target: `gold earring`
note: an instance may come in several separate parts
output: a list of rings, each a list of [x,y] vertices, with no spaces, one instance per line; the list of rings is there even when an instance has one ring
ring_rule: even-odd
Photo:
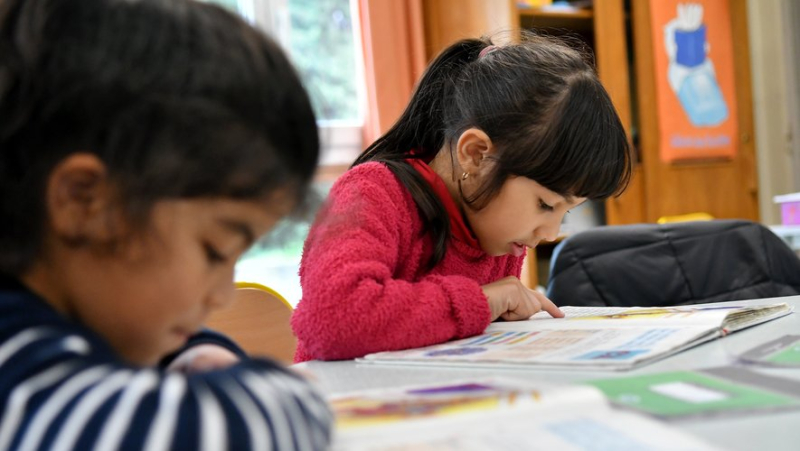
[[[467,179],[468,178],[470,174],[467,172],[463,172],[461,176],[461,179],[462,181]]]

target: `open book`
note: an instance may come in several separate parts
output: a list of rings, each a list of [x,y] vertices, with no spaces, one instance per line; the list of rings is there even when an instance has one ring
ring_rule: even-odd
[[[612,409],[599,390],[588,386],[554,386],[510,379],[452,381],[436,385],[362,391],[332,398],[331,403],[337,418],[333,449],[353,451],[450,450],[482,451],[487,450],[532,450],[639,449],[666,450],[708,450],[712,447],[679,430],[636,413]]]
[[[542,311],[526,321],[492,323],[482,335],[418,349],[370,354],[359,360],[365,362],[393,364],[426,364],[504,367],[532,366],[564,369],[625,370],[659,359],[735,331],[790,314],[793,308],[784,303],[743,307],[731,303],[659,308],[577,307],[562,307],[566,317],[557,319]]]

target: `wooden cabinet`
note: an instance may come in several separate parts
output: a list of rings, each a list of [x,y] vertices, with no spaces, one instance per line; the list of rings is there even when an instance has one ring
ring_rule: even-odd
[[[643,221],[652,222],[663,216],[679,215],[694,212],[706,212],[717,218],[739,218],[757,221],[759,217],[757,175],[756,166],[748,34],[746,0],[729,0],[734,52],[734,74],[736,82],[736,93],[738,129],[735,158],[727,160],[715,160],[678,163],[663,163],[659,157],[659,140],[658,118],[656,114],[656,93],[652,37],[653,33],[650,23],[649,1],[633,0],[631,10],[635,51],[634,55],[638,103],[640,136],[639,149],[642,156],[645,207]]]

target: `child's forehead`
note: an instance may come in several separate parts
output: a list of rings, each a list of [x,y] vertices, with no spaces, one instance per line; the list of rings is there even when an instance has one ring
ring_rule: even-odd
[[[217,197],[211,198],[190,199],[185,201],[195,206],[196,210],[213,219],[225,220],[223,218],[241,217],[254,219],[259,218],[281,216],[286,214],[285,208],[263,200],[264,199],[242,199],[232,198]]]
[[[158,220],[158,217],[180,217],[181,222],[192,223],[205,228],[210,227],[225,229],[241,235],[251,241],[256,239],[284,215],[283,211],[259,200],[243,200],[228,198],[200,198],[198,199],[185,199],[159,202],[154,208],[154,219]]]
[[[545,196],[553,202],[563,202],[569,205],[575,206],[585,202],[587,198],[578,196],[571,192],[563,193],[557,192],[545,186],[534,179],[523,176],[511,176],[508,180],[520,179],[523,186],[520,189],[530,190],[541,196]]]

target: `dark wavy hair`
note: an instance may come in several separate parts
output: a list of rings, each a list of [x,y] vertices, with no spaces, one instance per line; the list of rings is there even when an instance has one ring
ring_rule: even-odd
[[[105,165],[128,215],[136,224],[144,225],[155,202],[165,199],[215,197],[260,200],[279,190],[296,203],[303,198],[316,165],[319,151],[318,133],[310,102],[294,69],[276,43],[237,17],[218,6],[183,0],[1,0],[0,5],[0,220],[0,272],[18,274],[33,263],[40,249],[46,217],[44,194],[48,175],[59,161],[77,151],[94,153]]]
[[[623,192],[631,177],[631,152],[625,131],[610,99],[584,54],[556,39],[524,33],[521,42],[490,49],[481,57],[481,51],[493,44],[489,38],[461,40],[444,50],[429,66],[419,82],[408,106],[393,127],[364,151],[353,166],[375,160],[386,164],[411,193],[433,238],[435,248],[429,264],[431,268],[443,258],[450,233],[447,213],[429,186],[406,160],[417,159],[430,160],[446,145],[450,150],[462,132],[472,127],[484,130],[496,148],[493,167],[485,182],[474,194],[464,200],[471,209],[480,210],[496,195],[509,176],[527,177],[560,195],[601,199]]]

